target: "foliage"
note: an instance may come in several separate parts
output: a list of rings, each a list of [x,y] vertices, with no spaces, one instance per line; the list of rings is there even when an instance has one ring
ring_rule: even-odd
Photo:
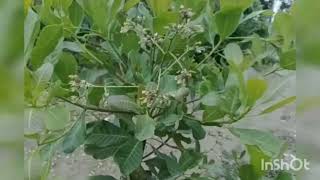
[[[259,105],[268,103],[272,98],[265,96],[268,89],[267,76],[278,72],[295,70],[295,35],[292,31],[292,16],[290,12],[276,13],[274,22],[270,23],[271,15],[269,11],[259,9],[253,0],[190,1],[180,0],[78,0],[44,0],[40,3],[28,3],[25,19],[25,103],[29,113],[26,119],[29,123],[35,121],[35,114],[39,114],[43,130],[28,130],[24,137],[35,139],[40,149],[35,153],[46,152],[44,167],[49,167],[51,157],[60,146],[65,153],[71,153],[83,144],[86,153],[97,159],[105,159],[111,157],[118,164],[124,179],[187,179],[191,180],[214,179],[221,176],[227,179],[257,180],[262,178],[267,172],[262,172],[258,162],[261,158],[272,159],[280,156],[285,144],[268,132],[251,129],[239,129],[232,125],[258,109]],[[229,163],[220,165],[208,160],[206,153],[201,151],[200,141],[206,137],[205,126],[213,126],[230,130],[243,143],[245,150],[239,154],[225,154],[230,159]],[[289,97],[264,109],[259,115],[272,112],[293,101],[296,97]],[[251,22],[252,18],[263,27],[272,27],[272,32],[244,29],[243,23]],[[171,147],[180,153],[165,154],[160,150],[164,146]],[[110,176],[98,176],[91,179],[115,179]],[[161,143],[156,148],[150,141],[155,139]],[[271,64],[263,63],[270,57],[276,60]],[[251,161],[243,160],[246,151]],[[96,116],[98,112],[103,113],[106,119]],[[88,119],[92,114],[98,119],[93,121]],[[45,180],[48,171],[44,171],[41,177]],[[249,74],[255,70],[255,75]]]

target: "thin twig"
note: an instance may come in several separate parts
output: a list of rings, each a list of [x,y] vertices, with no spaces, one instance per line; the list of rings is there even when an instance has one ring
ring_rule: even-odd
[[[163,142],[162,143],[162,144],[158,146],[158,147],[153,149],[153,151],[152,151],[146,155],[142,157],[144,158],[142,159],[145,159],[153,154],[158,150],[164,146],[166,145],[166,144],[170,139],[170,137],[169,137]]]
[[[75,103],[63,97],[56,97],[70,104],[80,107],[80,108],[89,110],[101,112],[114,113],[121,113],[130,114],[134,114],[136,113],[128,111],[114,110],[108,109],[95,107],[91,106],[88,106],[77,103]]]
[[[178,147],[171,145],[167,143],[165,143],[160,140],[153,138],[151,139],[160,143],[164,143],[165,146],[175,149],[180,149]]]
[[[194,99],[187,102],[186,103],[186,104],[190,104],[200,100],[203,98],[200,97],[195,99]]]
[[[202,64],[208,59],[211,57],[214,52],[215,52],[222,42],[223,41],[219,41],[207,56],[196,66],[198,67]]]

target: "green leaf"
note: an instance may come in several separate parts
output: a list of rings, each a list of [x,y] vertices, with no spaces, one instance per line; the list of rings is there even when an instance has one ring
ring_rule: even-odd
[[[97,121],[99,122],[95,122],[92,128],[87,134],[87,136],[85,144],[96,145],[94,146],[101,147],[105,147],[110,145],[119,144],[126,142],[128,140],[129,136],[125,131],[111,123],[106,121]]]
[[[167,114],[163,116],[159,119],[158,123],[161,124],[165,125],[166,126],[172,126],[176,124],[176,122],[180,121],[181,120],[183,116],[182,115],[174,114]]]
[[[241,24],[248,20],[249,20],[260,15],[271,11],[272,14],[273,13],[270,9],[270,11],[268,10],[261,10],[259,11],[254,11],[246,16],[242,19],[241,19],[239,24]]]
[[[242,11],[238,9],[230,9],[232,10],[228,10],[220,11],[216,14],[214,19],[216,24],[218,33],[220,36],[221,40],[223,40],[234,32],[238,26]]]
[[[97,88],[93,88],[89,91],[88,98],[88,103],[96,106],[99,106],[99,104],[101,100],[102,99],[105,92],[106,91],[102,88],[96,87]]]
[[[192,130],[193,137],[198,140],[200,140],[204,138],[206,134],[206,132],[203,128],[200,122],[195,120],[185,119],[184,120],[185,124]]]
[[[175,12],[164,12],[160,14],[155,18],[154,19],[153,24],[154,32],[157,32],[161,34],[163,34],[168,30],[165,27],[173,23],[177,22],[179,18],[179,14],[178,14]]]
[[[74,75],[79,73],[77,73],[78,69],[78,64],[76,60],[72,54],[71,53],[63,52],[61,55],[59,62],[56,64],[55,68],[55,72],[58,77],[59,77],[62,82],[67,83],[70,81],[69,75]]]
[[[78,26],[81,25],[82,22],[84,17],[84,13],[83,10],[79,4],[75,1],[74,0],[69,8],[69,17],[71,21],[74,26]]]
[[[119,95],[115,95],[113,96],[109,96],[107,100],[107,106],[111,108],[113,110],[125,111],[134,113],[139,114],[141,113],[141,107],[138,105],[128,97],[127,96]]]
[[[203,123],[213,122],[213,121],[223,118],[226,114],[226,113],[222,111],[219,107],[205,107],[205,110],[203,114]]]
[[[261,161],[268,162],[272,159],[270,157],[266,155],[256,146],[250,145],[245,146],[247,147],[248,154],[250,155],[250,163],[252,166],[255,174],[259,177],[263,176],[265,173],[265,171],[263,171],[262,165]]]
[[[285,69],[292,70],[296,70],[296,58],[297,54],[296,53],[296,49],[290,49],[290,50],[283,52],[281,52],[280,57],[280,66]]]
[[[247,88],[248,100],[247,102],[248,106],[253,106],[258,99],[262,97],[267,89],[267,85],[268,86],[266,81],[262,79],[249,79],[247,82]]]
[[[30,62],[33,68],[35,69],[41,66],[47,56],[55,49],[63,35],[63,29],[62,25],[49,25],[45,27],[44,27],[40,33],[35,47],[33,49],[31,55],[31,60]]]
[[[155,16],[157,16],[164,12],[168,11],[172,0],[147,0],[147,1],[153,12]]]
[[[77,2],[81,5],[84,10],[92,19],[97,28],[96,29],[100,30],[102,33],[107,34],[109,26],[111,25],[111,23],[115,21],[117,13],[121,11],[123,7],[124,3],[124,0],[111,1],[103,0],[93,0],[95,1],[89,0],[77,0]]]
[[[227,113],[232,114],[234,115],[241,105],[241,101],[239,95],[239,89],[236,87],[231,87],[227,89],[226,89],[224,93],[223,93],[221,97],[222,97],[223,101],[220,106],[220,109]]]
[[[87,144],[84,147],[84,152],[89,155],[90,155],[95,159],[106,159],[110,157],[114,156],[114,155],[119,149],[123,144],[119,143],[121,144],[114,144],[103,147],[99,147],[95,145]]]
[[[243,11],[247,9],[247,8],[251,6],[254,1],[255,0],[220,0],[220,8],[224,10],[227,9],[241,9]]]
[[[89,180],[118,180],[116,179],[115,178],[111,176],[106,176],[101,175],[97,176],[91,176],[90,175]]]
[[[243,60],[243,54],[241,49],[239,45],[235,43],[230,43],[225,47],[224,52],[225,56],[228,61],[233,63],[237,65],[238,65],[242,64]]]
[[[255,175],[254,169],[252,165],[242,165],[239,170],[239,176],[241,180],[257,180],[259,179],[256,174]]]
[[[139,0],[129,0],[125,3],[124,8],[124,10],[127,11],[133,7],[141,1]]]
[[[114,159],[117,164],[118,164],[121,171],[124,175],[128,175],[131,173],[140,166],[142,160],[143,154],[143,143],[135,139],[130,139],[118,150],[114,156]]]
[[[236,136],[240,138],[240,140],[243,144],[250,145],[255,145],[268,156],[271,157],[276,157],[279,155],[284,144],[285,143],[274,136],[270,133],[258,130],[252,129],[247,129],[233,128],[229,130]]]
[[[282,100],[271,106],[263,110],[260,114],[260,115],[270,113],[283,107],[284,106],[289,104],[295,101],[296,100],[296,96],[293,96]]]
[[[25,62],[27,62],[30,56],[30,54],[34,45],[34,43],[38,34],[40,30],[40,21],[39,17],[32,9],[28,9],[28,13],[25,19],[24,26],[24,54]]]
[[[65,128],[66,124],[70,121],[70,112],[64,107],[62,106],[59,106],[51,108],[44,112],[44,117],[45,115],[44,121],[47,129],[50,130],[59,130]]]
[[[94,0],[96,1],[88,0],[77,0],[77,2],[81,5],[84,10],[92,19],[97,28],[98,29],[102,32],[104,33],[107,31],[109,22],[110,20],[109,21],[107,6],[108,8],[108,1],[106,0]]]
[[[293,17],[291,14],[284,12],[280,12],[275,15],[275,16],[273,24],[273,30],[276,35],[279,35],[283,37],[284,39],[283,47],[281,47],[285,50],[288,50],[290,47],[293,41],[295,41],[296,37],[295,30],[295,25]]]
[[[218,92],[212,91],[214,92],[211,92],[207,94],[203,97],[201,98],[201,102],[203,105],[210,106],[217,106],[222,102],[221,98],[221,94],[218,93]]]
[[[156,124],[154,120],[147,115],[138,115],[133,117],[133,121],[135,122],[135,136],[138,140],[143,141],[153,137],[154,135],[155,128],[155,124]]]
[[[44,64],[39,68],[35,71],[34,76],[34,77],[36,81],[36,87],[34,88],[38,88],[43,86],[47,84],[50,80],[52,76],[54,70],[54,66],[50,63],[46,63]]]
[[[118,49],[111,43],[107,41],[104,42],[99,45],[104,48],[105,52],[105,54],[108,58],[107,60],[118,63],[122,63],[123,64],[121,55],[120,54]]]
[[[177,81],[175,80],[175,76],[171,75],[167,75],[163,76],[160,82],[160,92],[163,93],[168,93],[172,92],[171,93],[177,90],[178,88]]]
[[[64,152],[68,154],[74,152],[76,148],[77,148],[85,142],[86,134],[86,130],[85,115],[85,111],[82,113],[77,121],[70,130],[63,141],[63,146],[62,144],[63,150]]]
[[[181,168],[184,171],[188,171],[186,170],[191,169],[197,166],[200,162],[202,158],[202,155],[194,150],[188,149],[183,151],[181,156],[179,160],[179,164]]]
[[[290,173],[282,171],[283,172],[279,172],[281,173],[277,176],[276,180],[294,180],[295,179],[293,175]]]
[[[54,0],[52,1],[52,5],[54,8],[58,8],[62,9],[61,8],[66,12],[67,10],[71,5],[73,1],[74,0],[62,0],[64,1],[58,0]]]

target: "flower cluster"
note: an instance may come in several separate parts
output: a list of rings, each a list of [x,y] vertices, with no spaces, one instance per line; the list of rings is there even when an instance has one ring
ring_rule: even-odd
[[[187,86],[188,81],[190,81],[192,77],[192,71],[188,71],[187,69],[184,69],[178,72],[179,73],[175,78],[175,80],[178,82],[176,83],[183,86]]]
[[[140,47],[143,49],[148,50],[156,46],[154,45],[156,44],[160,44],[162,43],[164,39],[157,33],[152,34],[152,33],[149,29],[143,28],[143,26],[139,23],[137,23],[131,20],[132,19],[127,19],[124,23],[121,29],[120,33],[128,33],[129,31],[133,31],[136,33],[140,40],[139,41]]]
[[[182,23],[176,24],[172,24],[166,27],[167,30],[168,28],[168,37],[171,38],[178,34],[182,37],[185,38],[190,38],[192,35],[204,32],[204,28],[202,26],[191,21],[191,19],[194,14],[190,8],[186,8],[183,6],[181,6],[180,9],[180,14],[182,21]]]
[[[70,81],[69,80],[69,84],[71,87],[71,91],[74,92],[78,91],[80,89],[87,89],[89,85],[88,84],[85,80],[81,80],[78,76],[79,75],[69,75]]]
[[[142,104],[147,106],[148,108],[159,107],[164,108],[170,106],[171,103],[170,98],[168,95],[159,95],[156,91],[152,90],[145,90],[141,92],[143,93],[141,94],[144,96],[140,98]]]
[[[189,22],[194,14],[194,11],[193,13],[191,8],[185,8],[182,4],[180,7],[180,12],[179,10],[181,18],[186,22]]]
[[[141,36],[140,35],[140,39],[139,43],[141,48],[144,49],[148,50],[154,47],[155,47],[156,44],[161,44],[163,41],[163,39],[158,33],[152,34],[150,30],[146,29],[143,29],[143,32]]]

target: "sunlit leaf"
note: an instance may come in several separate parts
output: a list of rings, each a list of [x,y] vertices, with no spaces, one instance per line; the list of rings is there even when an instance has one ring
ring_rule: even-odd
[[[235,31],[238,26],[240,19],[242,11],[238,9],[233,9],[229,10],[226,10],[218,12],[215,16],[215,23],[217,27],[218,34],[220,35],[221,39],[224,39],[229,36]]]
[[[254,105],[257,100],[262,97],[267,89],[267,85],[268,86],[266,81],[262,79],[249,79],[247,82],[247,88],[248,100],[247,104],[250,106]]]
[[[283,145],[284,145],[283,141],[280,140],[274,136],[270,133],[258,130],[252,129],[247,129],[234,128],[230,129],[233,134],[239,137],[241,142],[248,145],[255,145],[268,156],[271,157],[277,157],[280,153]]]
[[[265,114],[270,113],[279,109],[284,106],[289,104],[295,101],[296,100],[296,96],[293,96],[282,100],[267,108],[263,110],[260,114]]]
[[[152,138],[154,135],[155,128],[155,124],[156,122],[151,118],[147,115],[136,115],[138,116],[134,116],[133,119],[134,120],[136,124],[135,125],[135,136],[138,140],[143,141],[147,139]]]
[[[40,33],[35,47],[33,49],[31,55],[31,60],[30,62],[33,68],[37,68],[41,66],[47,56],[55,49],[63,35],[63,29],[62,25],[49,25],[45,27],[44,27]]]
[[[224,52],[225,56],[227,60],[233,62],[235,64],[240,65],[243,61],[243,57],[244,59],[242,51],[239,45],[235,43],[230,43],[225,47]]]
[[[59,130],[65,128],[65,127],[70,120],[70,113],[65,107],[61,106],[57,106],[49,109],[44,112],[44,121],[47,129],[52,130]]]

